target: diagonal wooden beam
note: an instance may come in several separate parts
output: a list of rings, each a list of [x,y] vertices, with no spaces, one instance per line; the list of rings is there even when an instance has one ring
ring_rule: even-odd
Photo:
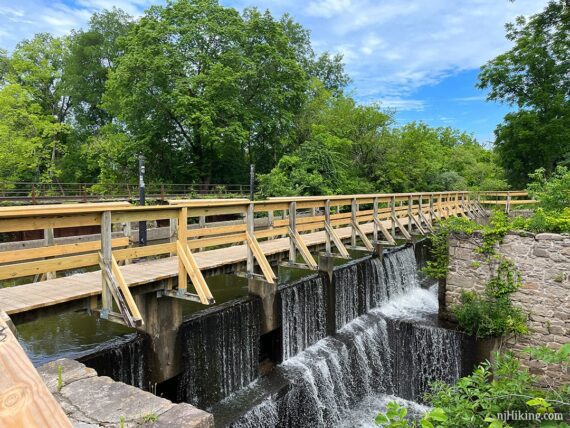
[[[109,265],[106,263],[102,253],[99,253],[100,259],[100,266],[104,279],[103,287],[106,287],[108,291],[116,303],[120,313],[120,317],[127,327],[135,328],[143,323],[140,317],[137,321],[131,313],[128,305],[119,287],[118,281]],[[104,304],[102,308],[101,318],[106,318],[113,321],[115,318],[108,316],[112,314],[112,305]]]
[[[339,252],[342,256],[346,258],[350,258],[350,255],[348,251],[342,242],[342,241],[334,229],[327,223],[325,223],[325,229],[327,233],[328,233]]]
[[[419,216],[423,221],[430,232],[433,232],[433,228],[432,226],[422,211],[419,211]]]
[[[379,219],[375,218],[374,221],[378,228],[379,229],[386,240],[390,245],[394,245],[397,243]]]
[[[373,251],[374,248],[372,244],[360,227],[359,223],[354,221],[351,222],[353,230],[355,230],[358,235],[364,244],[366,248],[370,251]]]
[[[410,234],[409,233],[400,221],[398,217],[396,216],[392,216],[392,219],[394,223],[400,230],[404,236],[407,240],[411,240],[412,239]]]
[[[123,276],[116,259],[112,255],[111,264],[112,262],[112,267],[111,271],[117,282],[120,290],[123,295],[125,299],[133,319],[136,324],[143,325],[144,323],[142,317],[136,303],[133,298],[129,288]]]
[[[188,247],[181,244],[180,241],[177,241],[177,256],[182,263],[196,290],[202,304],[208,305],[216,303],[212,296],[205,280],[191,252]],[[179,290],[185,291],[186,290],[179,287]]]
[[[266,281],[271,284],[275,284],[276,277],[256,238],[251,233],[247,232],[246,236],[248,245],[251,249],[264,275]]]
[[[305,262],[310,269],[318,269],[318,265],[300,236],[297,232],[289,228],[289,235],[292,241],[301,254]]]
[[[416,216],[412,214],[410,217],[411,221],[415,224],[419,231],[422,235],[425,235],[426,233],[421,224],[421,223]]]

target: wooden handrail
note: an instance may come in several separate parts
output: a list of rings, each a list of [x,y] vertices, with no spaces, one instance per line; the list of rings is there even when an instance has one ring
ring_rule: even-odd
[[[451,192],[430,192],[289,197],[272,198],[253,202],[246,199],[210,199],[169,201],[168,205],[137,206],[126,203],[90,203],[55,205],[40,205],[0,208],[0,232],[12,232],[82,226],[101,226],[101,243],[95,242],[39,247],[0,254],[0,279],[22,277],[73,269],[101,264],[103,289],[113,282],[111,276],[117,277],[118,288],[105,293],[104,309],[112,310],[111,297],[123,298],[117,290],[132,303],[125,285],[121,283],[120,267],[115,262],[147,257],[179,256],[178,290],[167,290],[169,296],[197,299],[206,304],[211,304],[213,300],[207,285],[194,260],[192,251],[243,243],[248,250],[247,275],[253,275],[256,261],[268,282],[275,280],[270,267],[257,240],[288,236],[290,243],[290,263],[294,266],[297,252],[303,256],[307,268],[315,269],[317,265],[304,242],[303,233],[321,231],[327,236],[327,252],[332,248],[332,242],[344,258],[348,254],[333,228],[347,225],[352,231],[351,245],[355,248],[358,237],[369,251],[374,245],[364,233],[363,225],[372,224],[375,240],[380,236],[386,243],[393,244],[397,230],[407,239],[411,239],[412,228],[423,234],[432,230],[432,222],[437,219],[464,215],[475,216],[481,213],[474,202],[482,196],[466,191]],[[172,231],[177,231],[177,237],[169,243],[117,249],[128,245],[128,238],[111,239],[112,224],[159,220],[170,219]],[[242,219],[242,224],[207,223],[207,217],[230,214]],[[489,192],[481,194],[499,196],[525,196],[527,192]],[[254,220],[255,216],[268,218],[265,225],[256,229]],[[199,218],[198,227],[189,229],[187,218]],[[187,293],[188,275],[197,294]],[[137,308],[129,303],[127,309],[137,318]],[[101,249],[105,257],[98,257]],[[280,214],[282,218],[275,218],[275,213]]]

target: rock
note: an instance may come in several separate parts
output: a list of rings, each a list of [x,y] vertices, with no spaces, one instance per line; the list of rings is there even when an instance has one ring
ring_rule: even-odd
[[[61,381],[63,387],[78,380],[89,378],[97,376],[96,371],[74,360],[63,358],[48,363],[38,368],[38,372],[48,387],[49,391],[53,393],[58,392],[58,379],[59,367],[61,367]]]
[[[214,426],[214,420],[212,415],[189,404],[182,403],[175,406],[158,417],[157,421],[147,426],[155,428],[170,428],[174,427],[187,428],[209,428]]]
[[[535,239],[540,241],[541,240],[548,240],[561,241],[563,238],[563,236],[559,234],[553,233],[540,233],[535,236]]]
[[[547,250],[539,248],[535,248],[533,252],[533,256],[534,255],[537,257],[542,257],[547,258],[549,257],[549,253]]]
[[[143,416],[151,414],[159,416],[174,406],[170,401],[141,390],[135,387],[114,381],[110,378],[104,377],[93,377],[76,381],[62,388],[59,393],[89,419],[94,420],[101,424],[119,424],[122,417],[127,422],[141,421]]]

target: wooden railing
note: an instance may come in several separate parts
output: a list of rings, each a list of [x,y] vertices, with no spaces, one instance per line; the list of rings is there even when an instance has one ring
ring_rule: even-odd
[[[483,191],[477,193],[478,202],[484,206],[504,206],[505,212],[509,213],[513,206],[528,205],[532,205],[538,203],[538,201],[529,198],[528,192],[524,191]]]
[[[214,299],[194,257],[194,250],[245,244],[247,251],[246,276],[261,276],[269,283],[275,283],[277,279],[260,245],[260,241],[284,237],[289,239],[289,265],[317,269],[317,263],[304,241],[303,234],[307,232],[324,231],[326,252],[333,255],[333,245],[339,257],[348,257],[348,252],[337,232],[337,228],[349,226],[351,230],[351,246],[356,248],[358,238],[364,246],[359,248],[372,251],[374,241],[393,245],[398,231],[403,239],[410,239],[413,229],[422,235],[429,232],[435,219],[463,215],[474,217],[483,215],[483,209],[467,191],[431,193],[387,194],[278,198],[252,202],[246,199],[191,200],[173,200],[169,205],[133,206],[127,203],[94,203],[0,208],[0,233],[82,226],[101,226],[100,241],[46,246],[38,248],[0,252],[0,280],[48,274],[48,278],[54,278],[57,272],[99,265],[102,273],[102,303],[100,308],[93,307],[102,317],[121,322],[133,327],[140,326],[143,321],[121,272],[120,265],[140,258],[177,256],[179,266],[177,286],[170,285],[164,291],[165,295],[199,302],[206,305],[214,303]],[[127,237],[113,237],[113,229],[129,230],[132,222],[170,219],[171,241],[140,247],[130,246]],[[232,215],[242,220],[240,224],[208,224],[207,219],[220,215]],[[260,217],[267,218],[266,226],[256,228],[254,220]],[[363,225],[372,228],[372,241],[363,230]],[[195,291],[188,292],[188,277]],[[189,221],[201,227],[188,229]],[[296,263],[298,253],[303,258],[303,264]],[[255,275],[256,265],[263,275]],[[120,312],[113,312],[113,301]]]

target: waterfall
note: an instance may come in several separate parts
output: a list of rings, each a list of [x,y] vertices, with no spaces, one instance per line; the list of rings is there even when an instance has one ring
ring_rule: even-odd
[[[289,381],[279,392],[267,395],[265,399],[235,420],[231,425],[235,428],[250,427],[284,427],[373,426],[374,415],[381,409],[380,404],[403,398],[420,401],[432,381],[441,380],[450,383],[456,381],[463,373],[462,360],[465,336],[458,332],[441,328],[431,324],[430,318],[437,309],[437,297],[434,289],[430,291],[419,288],[413,288],[401,295],[402,285],[394,282],[391,289],[392,300],[349,322],[333,336],[327,337],[285,361],[275,369]],[[403,262],[408,255],[387,262],[386,267]],[[394,276],[405,282],[410,279],[405,272]],[[420,413],[424,408],[416,403],[410,403]],[[399,310],[406,316],[402,320],[396,317]],[[234,406],[230,399],[226,406]]]
[[[258,375],[259,343],[260,333],[260,302],[258,298],[246,297],[229,302],[198,313],[183,323],[180,329],[182,372],[178,383],[177,400],[192,403],[201,408],[206,408],[256,379]]]
[[[280,289],[282,316],[283,360],[290,358],[326,336],[326,314],[325,291],[325,280],[323,276],[317,275],[288,284]]]
[[[334,269],[333,277],[336,291],[336,328],[341,328],[355,318],[382,304],[391,298],[406,291],[419,286],[416,271],[416,265],[413,247],[408,247],[389,252],[381,259],[368,257]]]
[[[77,359],[87,366],[97,371],[98,375],[110,377],[116,381],[122,382],[145,390],[148,386],[147,368],[145,354],[145,349],[147,346],[147,340],[145,335],[139,333],[126,336],[109,342],[98,348],[94,351]]]

